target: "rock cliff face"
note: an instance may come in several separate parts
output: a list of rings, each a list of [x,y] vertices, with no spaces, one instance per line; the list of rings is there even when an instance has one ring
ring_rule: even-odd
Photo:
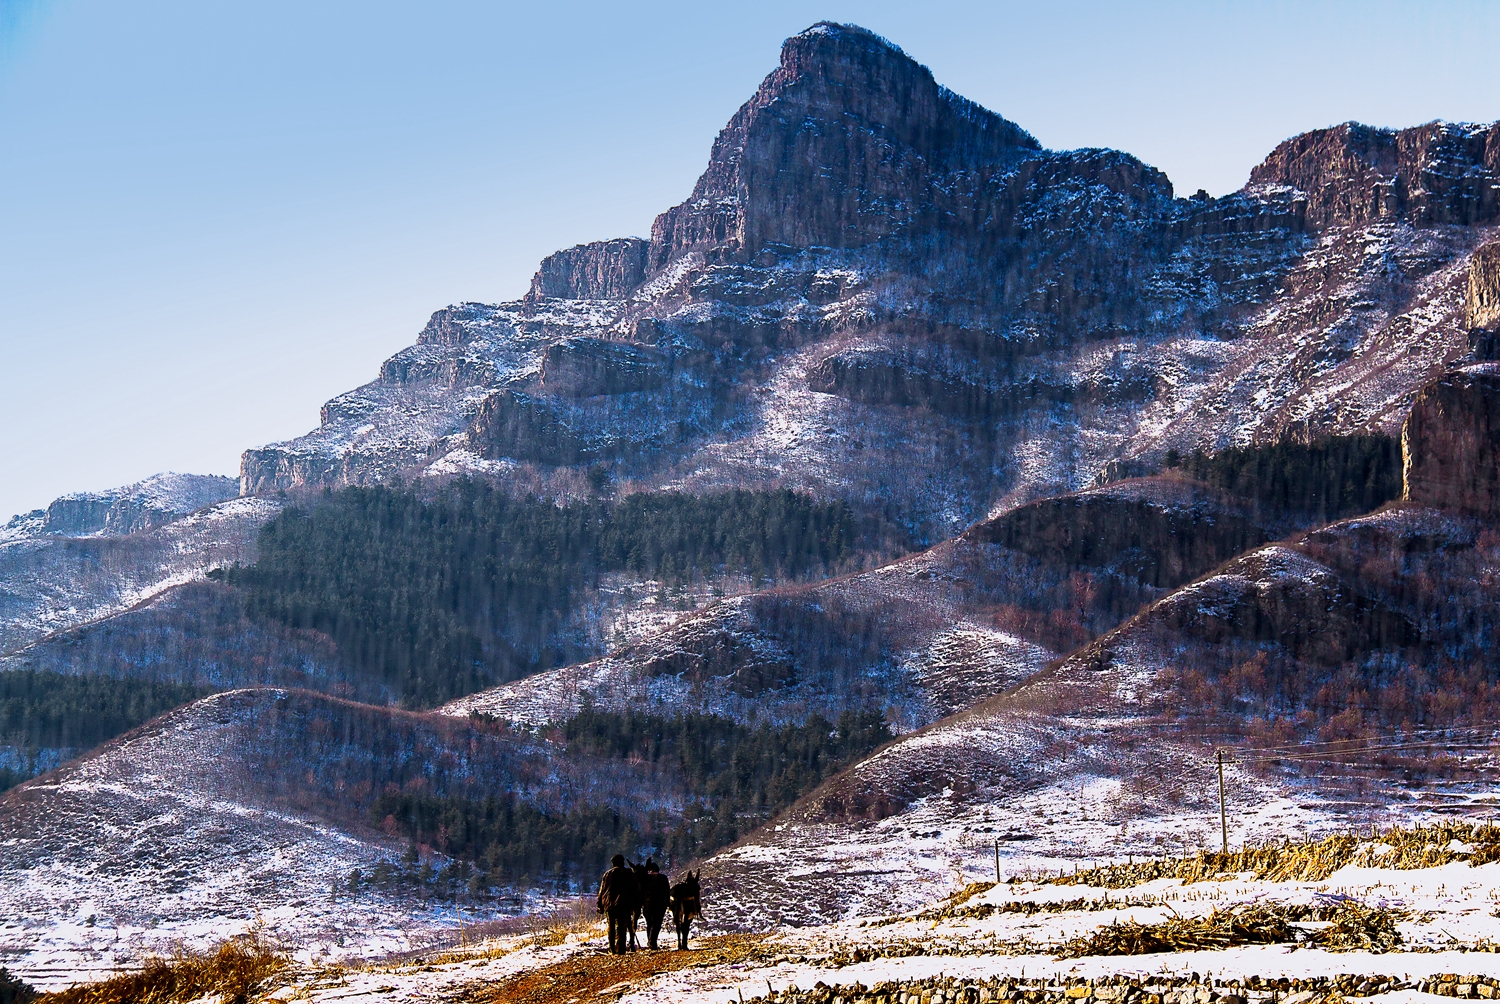
[[[1402,434],[1404,490],[1403,498],[1431,506],[1487,515],[1500,514],[1500,364],[1486,363],[1465,367],[1428,384],[1417,396]]]
[[[944,180],[970,181],[963,172],[990,174],[1040,147],[1023,129],[937,85],[931,73],[884,39],[854,26],[821,23],[790,39],[782,46],[781,63],[714,141],[710,163],[687,202],[660,216],[652,229],[652,264],[659,269],[684,251],[701,248],[752,256],[767,245],[859,247],[917,225],[924,214],[927,229],[942,212],[941,203],[957,209],[971,192],[949,192]]]
[[[1500,214],[1500,125],[1431,123],[1403,130],[1379,129],[1352,123],[1302,134],[1281,144],[1251,175],[1251,185],[1292,186],[1306,194],[1308,219],[1319,225],[1360,224],[1405,218],[1420,226],[1447,224],[1470,225],[1491,222]]]
[[[580,245],[556,253],[544,259],[532,282],[527,298],[533,300],[548,297],[571,299],[623,298],[636,288],[645,278],[648,243],[638,238],[625,238]]]
[[[622,394],[657,389],[669,378],[670,360],[664,354],[646,346],[594,338],[572,338],[548,346],[544,356],[541,379],[542,386],[552,393],[581,397]]]
[[[162,473],[132,485],[104,492],[73,493],[59,497],[47,507],[41,529],[45,533],[72,536],[103,534],[121,536],[156,528],[198,510],[235,496],[237,486],[232,478]]]
[[[1168,448],[1212,450],[1284,436],[1398,431],[1418,388],[1463,358],[1488,351],[1471,344],[1464,323],[1467,277],[1489,275],[1474,249],[1497,236],[1495,127],[1434,124],[1397,132],[1347,125],[1290,139],[1257,168],[1245,190],[1222,198],[1177,199],[1165,175],[1121,151],[1044,151],[1022,128],[951,93],[897,47],[858,27],[820,24],[786,41],[778,65],[719,135],[690,199],[659,216],[650,237],[583,244],[547,258],[523,300],[497,305],[463,304],[437,312],[414,344],[385,363],[376,382],[331,400],[315,433],[245,453],[241,483],[247,493],[378,481],[396,474],[514,476],[531,490],[572,490],[581,464],[605,464],[616,482],[705,490],[734,485],[781,485],[905,515],[934,540],[1020,501],[1089,487],[1107,470],[1153,469]]]
[[[1500,242],[1491,242],[1477,248],[1470,259],[1465,308],[1465,323],[1471,329],[1480,329],[1493,332],[1500,329]]]

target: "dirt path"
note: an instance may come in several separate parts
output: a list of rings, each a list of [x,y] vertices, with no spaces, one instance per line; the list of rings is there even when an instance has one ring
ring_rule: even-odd
[[[766,936],[738,934],[705,938],[689,951],[638,951],[620,957],[599,952],[581,955],[495,983],[472,988],[463,999],[474,1004],[570,1004],[574,1002],[614,1001],[660,974],[684,969],[734,963],[757,955]]]

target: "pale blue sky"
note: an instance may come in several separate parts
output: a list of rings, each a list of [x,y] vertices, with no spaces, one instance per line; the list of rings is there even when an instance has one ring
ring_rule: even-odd
[[[1117,146],[1167,171],[1180,193],[1232,191],[1275,143],[1296,132],[1353,118],[1379,125],[1500,118],[1500,3],[949,3],[751,2],[732,4],[278,2],[0,0],[0,520],[70,490],[111,487],[163,470],[235,474],[242,449],[313,428],[322,401],[373,377],[382,359],[411,341],[433,309],[458,301],[517,297],[543,254],[582,241],[648,232],[653,216],[687,195],[718,129],[776,63],[781,39],[820,19],[858,22],[895,40],[951,88],[1020,123],[1049,147]]]

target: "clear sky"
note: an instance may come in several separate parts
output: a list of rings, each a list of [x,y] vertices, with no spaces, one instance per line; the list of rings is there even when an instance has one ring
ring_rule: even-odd
[[[235,474],[241,450],[312,429],[323,400],[373,378],[382,359],[410,342],[433,309],[464,300],[496,301],[520,296],[542,255],[579,242],[648,232],[653,216],[688,194],[717,131],[777,61],[781,39],[820,19],[857,22],[894,40],[951,88],[1020,123],[1048,147],[1114,146],[1167,171],[1180,193],[1233,191],[1275,143],[1299,131],[1353,119],[1379,125],[1500,118],[1500,3],[990,2],[516,3],[259,0],[255,2],[0,0],[0,521],[70,490],[103,489],[165,470]]]

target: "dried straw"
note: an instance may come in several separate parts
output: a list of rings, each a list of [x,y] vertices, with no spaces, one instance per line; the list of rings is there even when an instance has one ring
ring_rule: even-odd
[[[1208,916],[1173,918],[1158,924],[1118,923],[1100,929],[1087,936],[1073,939],[1063,946],[1059,957],[1110,956],[1217,949],[1256,944],[1273,944],[1300,941],[1332,950],[1359,950],[1382,951],[1399,946],[1401,938],[1396,926],[1397,915],[1389,911],[1346,902],[1323,912],[1311,907],[1283,906],[1245,906],[1216,910]],[[1297,921],[1310,919],[1329,920],[1328,927],[1304,932],[1292,926]]]
[[[1394,828],[1370,838],[1342,832],[1319,840],[1296,843],[1268,844],[1225,853],[1202,851],[1193,856],[1108,865],[1048,879],[1052,884],[1083,885],[1104,888],[1126,888],[1166,877],[1194,882],[1247,873],[1263,881],[1321,881],[1345,865],[1377,866],[1405,871],[1464,861],[1477,865],[1500,859],[1500,828],[1488,823],[1478,824],[1446,822],[1407,829]]]
[[[40,997],[37,1004],[178,1004],[216,995],[223,1004],[248,1000],[269,980],[287,966],[287,961],[258,941],[241,939],[224,943],[217,950],[202,954],[183,954],[171,959],[150,959],[140,971],[96,983],[80,985]]]

